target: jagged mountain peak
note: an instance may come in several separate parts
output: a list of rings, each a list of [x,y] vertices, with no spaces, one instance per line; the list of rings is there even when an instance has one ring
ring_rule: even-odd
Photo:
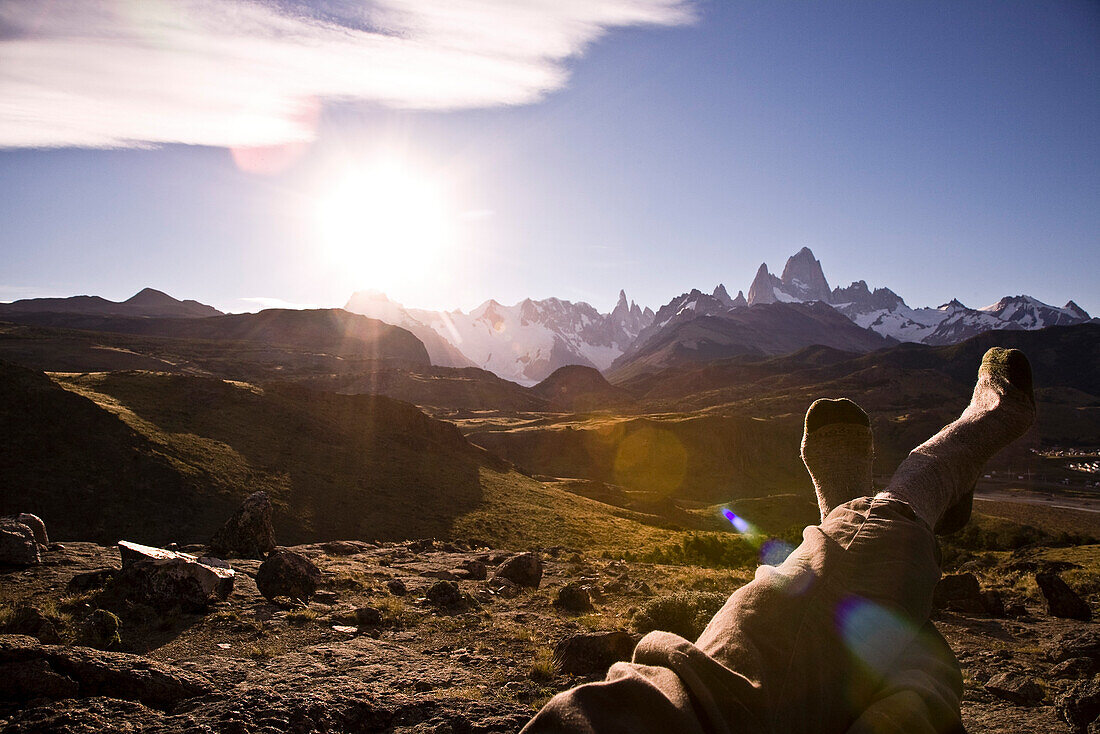
[[[733,300],[731,304],[731,308],[743,308],[748,306],[746,298],[742,290],[738,290],[737,296]]]
[[[719,283],[714,290],[712,295],[719,300],[727,305],[732,306],[732,300],[723,283]]]
[[[808,247],[803,247],[799,252],[789,258],[786,263],[780,279],[786,292],[801,301],[818,300],[829,302],[831,293],[820,262]]]

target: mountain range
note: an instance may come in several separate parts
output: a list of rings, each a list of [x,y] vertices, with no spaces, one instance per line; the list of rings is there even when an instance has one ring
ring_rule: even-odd
[[[509,307],[490,299],[469,313],[420,310],[402,307],[376,291],[356,292],[344,308],[408,329],[424,342],[433,364],[441,366],[476,366],[523,385],[533,385],[562,366],[574,364],[594,367],[619,380],[642,371],[745,354],[780,355],[815,344],[853,351],[869,351],[903,341],[937,346],[957,343],[989,330],[1028,330],[1086,322],[1091,316],[1072,301],[1059,309],[1026,295],[1006,296],[994,304],[974,310],[955,299],[936,308],[912,308],[889,287],[871,289],[863,279],[843,288],[830,288],[820,263],[806,246],[786,261],[781,275],[775,276],[763,262],[748,290],[731,297],[723,283],[708,293],[692,288],[653,312],[628,301],[623,291],[613,311],[604,315],[588,304],[555,299],[526,300]]]
[[[912,308],[889,287],[870,288],[862,279],[842,288],[830,288],[821,264],[808,247],[789,257],[778,277],[762,262],[749,288],[732,298],[723,283],[708,293],[695,288],[672,299],[655,312],[628,300],[624,291],[610,313],[602,313],[589,304],[553,298],[524,300],[509,307],[491,298],[469,312],[409,308],[376,291],[357,291],[346,301],[345,310],[398,329],[385,337],[392,343],[410,342],[373,354],[422,362],[422,353],[411,341],[419,341],[435,367],[477,367],[527,387],[536,384],[566,365],[596,368],[616,380],[650,370],[742,355],[775,356],[816,344],[851,351],[870,351],[903,341],[936,346],[954,344],[990,330],[1030,330],[1088,322],[1091,316],[1072,301],[1058,308],[1026,295],[1007,296],[988,306],[973,309],[954,299],[938,307]],[[289,311],[271,310],[255,314],[227,314],[193,300],[180,300],[148,287],[125,301],[116,302],[95,296],[28,299],[0,305],[0,319],[62,328],[188,338],[248,340],[302,347],[327,345],[321,331],[334,326],[335,339],[358,342],[369,330],[371,343],[380,337],[379,325],[368,326],[334,310],[312,311],[313,316],[296,316]]]
[[[627,300],[625,292],[621,292],[616,306],[609,314],[602,314],[589,304],[552,298],[538,300],[526,299],[510,307],[491,299],[469,312],[408,309],[376,291],[361,291],[352,295],[344,309],[408,329],[423,340],[433,364],[441,366],[476,366],[490,371],[501,377],[526,385],[534,385],[565,365],[579,365],[605,370],[630,346],[654,318],[653,312]]]

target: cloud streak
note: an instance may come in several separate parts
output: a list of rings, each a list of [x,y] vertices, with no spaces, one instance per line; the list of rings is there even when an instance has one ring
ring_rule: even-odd
[[[313,0],[4,0],[0,5],[0,147],[129,147],[170,142],[234,147],[274,145],[311,140],[315,133],[316,111],[325,101],[365,101],[397,108],[448,110],[534,103],[568,83],[567,61],[614,28],[643,25],[670,26],[692,21],[692,0]]]

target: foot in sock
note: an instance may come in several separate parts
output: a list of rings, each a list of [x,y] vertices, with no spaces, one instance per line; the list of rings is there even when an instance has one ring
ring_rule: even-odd
[[[860,496],[869,496],[872,491],[871,469],[873,454],[872,435],[867,414],[849,399],[820,399],[814,402],[807,411],[801,449],[802,459],[814,483],[822,520],[838,505]]]
[[[970,403],[960,417],[911,452],[898,468],[883,495],[907,501],[916,514],[941,533],[960,528],[967,520],[974,485],[985,463],[1007,445],[1024,434],[1035,420],[1035,405],[1030,364],[1019,350],[992,348],[984,356]]]

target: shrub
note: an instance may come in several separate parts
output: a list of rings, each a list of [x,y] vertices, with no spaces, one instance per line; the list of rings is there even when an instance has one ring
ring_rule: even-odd
[[[643,633],[655,630],[661,630],[675,633],[689,640],[695,640],[701,633],[714,614],[722,607],[728,597],[720,593],[684,591],[670,595],[651,599],[643,604],[633,618],[633,625],[636,631]]]

